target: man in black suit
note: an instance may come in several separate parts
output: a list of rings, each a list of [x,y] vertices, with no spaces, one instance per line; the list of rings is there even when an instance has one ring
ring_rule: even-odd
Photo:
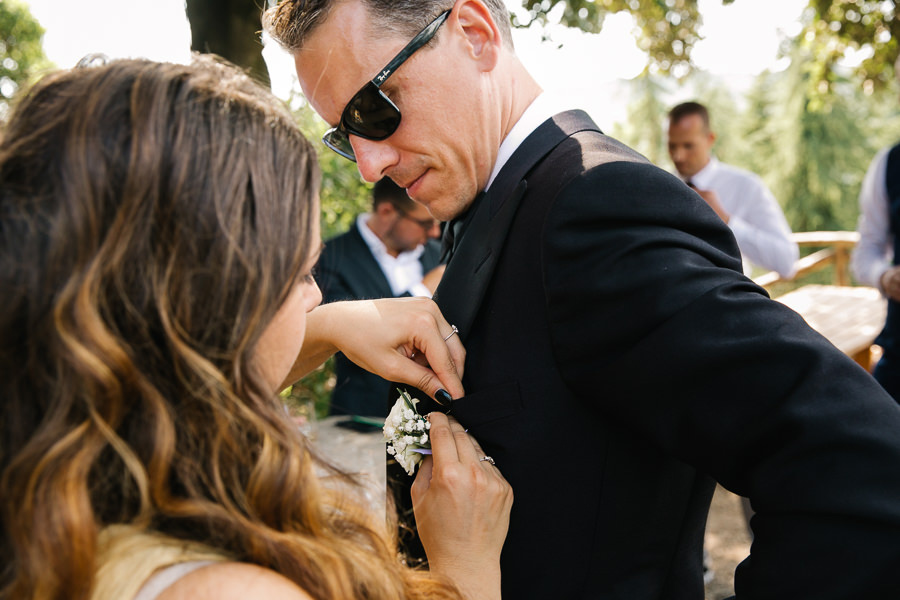
[[[387,177],[375,183],[372,192],[372,213],[360,215],[350,230],[326,242],[316,270],[316,278],[325,303],[336,301],[411,296],[432,296],[445,267],[439,264],[440,248],[435,240],[440,234],[439,224],[423,206],[411,200],[405,191]],[[360,368],[340,352],[335,358],[336,385],[331,396],[330,413],[383,417],[387,415],[386,399],[390,383]]]
[[[451,220],[444,238],[450,261],[435,297],[448,321],[457,326],[468,351],[463,380],[468,395],[451,403],[451,413],[476,437],[516,492],[508,538],[499,559],[507,598],[703,599],[701,560],[703,529],[715,481],[752,501],[754,510],[752,555],[739,566],[735,579],[736,598],[900,598],[900,409],[864,371],[743,275],[733,234],[706,204],[682,182],[602,133],[583,111],[558,111],[514,55],[504,1],[286,0],[267,18],[267,25],[295,57],[300,83],[314,109],[333,125],[323,141],[356,162],[365,179],[392,178],[441,220]],[[422,396],[422,412],[442,408]]]

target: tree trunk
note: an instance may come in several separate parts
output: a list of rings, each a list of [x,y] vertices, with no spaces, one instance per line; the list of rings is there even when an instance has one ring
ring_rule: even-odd
[[[269,85],[268,72],[262,55],[261,26],[260,18],[265,5],[265,0],[186,0],[186,13],[191,27],[193,51],[216,54],[250,71],[251,75],[267,86]]]

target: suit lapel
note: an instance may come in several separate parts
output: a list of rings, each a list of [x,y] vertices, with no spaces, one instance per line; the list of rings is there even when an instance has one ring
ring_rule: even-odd
[[[476,211],[465,228],[434,297],[445,318],[460,329],[460,339],[465,339],[476,316],[500,256],[512,220],[527,191],[527,175],[537,163],[561,142],[578,131],[589,130],[600,131],[583,111],[567,111],[547,120],[528,136],[501,170],[488,192],[472,210]]]
[[[483,197],[466,229],[438,287],[434,298],[447,320],[458,327],[462,340],[470,329],[489,283],[501,251],[509,226],[527,187],[527,183],[523,179],[496,214],[491,216],[491,204],[489,194]]]

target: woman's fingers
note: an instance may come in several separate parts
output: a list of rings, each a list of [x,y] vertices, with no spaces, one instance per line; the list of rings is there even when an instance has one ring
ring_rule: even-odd
[[[428,414],[428,419],[430,424],[429,435],[431,442],[432,455],[435,469],[443,468],[459,461],[458,446],[451,425],[451,420],[447,415],[437,412]],[[452,420],[458,426],[460,425],[453,419]]]
[[[446,344],[450,354],[451,363],[454,367],[456,372],[461,379],[464,374],[466,351],[464,346],[461,340],[457,334],[445,340],[445,345]],[[462,390],[460,390],[460,398],[462,394]]]
[[[512,489],[497,469],[488,462],[479,460],[485,455],[480,446],[455,419],[441,413],[431,413],[429,417],[433,455],[424,462],[413,486],[413,503],[418,531],[429,560],[432,571],[459,581],[476,581],[487,573],[499,579],[499,557],[507,533],[513,497]]]
[[[444,318],[435,304],[429,300],[421,303],[421,309],[424,313],[422,323],[417,330],[419,334],[412,342],[409,355],[414,358],[419,366],[427,367],[420,381],[404,381],[440,400],[436,395],[443,389],[454,399],[464,395],[461,379],[463,375],[465,357],[466,353],[458,334],[454,332],[454,328]]]
[[[424,391],[443,405],[447,405],[446,395],[454,399],[460,397],[463,393],[462,383],[452,364],[445,365],[443,370],[427,366],[429,359],[417,354],[415,358],[410,359],[398,354],[396,362],[391,369],[392,375],[385,378],[398,382],[404,383]],[[426,361],[426,365],[420,364]]]
[[[430,486],[433,470],[433,458],[430,456],[425,456],[423,461],[420,463],[419,468],[414,481],[411,487],[411,497],[414,504],[418,504],[421,498],[427,493]]]
[[[453,398],[463,397],[464,393],[461,379],[465,357],[465,350],[458,335],[449,335],[454,329],[443,317],[435,303],[428,298],[404,298],[400,299],[383,299],[374,301],[385,322],[397,322],[393,330],[399,333],[394,342],[397,354],[402,359],[395,379],[424,391],[433,397],[437,397],[443,389]]]
[[[448,424],[456,444],[457,455],[460,462],[467,463],[474,462],[484,455],[480,453],[480,447],[475,439],[469,435],[460,423],[454,417],[449,417]]]
[[[453,417],[438,413],[431,413],[428,418],[431,423],[430,435],[432,442],[432,448],[436,468],[444,469],[454,464],[471,465],[475,463],[481,464],[503,479],[494,460],[485,453],[476,439],[467,433],[463,426]]]
[[[457,334],[450,335],[454,329],[442,316],[436,304],[428,298],[391,298],[376,300],[336,302],[318,308],[317,321],[323,321],[316,331],[320,336],[327,339],[357,365],[384,378],[414,386],[439,399],[443,390],[453,398],[463,397],[464,391],[461,380],[465,355],[465,350]]]

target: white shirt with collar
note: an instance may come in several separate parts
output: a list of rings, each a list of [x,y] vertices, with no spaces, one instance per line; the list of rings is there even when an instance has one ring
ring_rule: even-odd
[[[486,191],[493,182],[500,171],[515,151],[527,137],[545,121],[557,114],[572,109],[564,100],[546,93],[542,93],[536,97],[524,112],[501,143],[492,173],[485,188]]]
[[[728,225],[733,232],[744,260],[744,272],[749,275],[751,263],[760,267],[778,272],[782,277],[789,278],[795,273],[795,264],[799,255],[797,244],[791,240],[791,230],[780,206],[770,191],[756,174],[721,162],[712,156],[706,166],[691,177],[682,179],[691,181],[698,190],[710,190],[716,193],[723,208],[729,215]]]
[[[851,269],[858,282],[881,289],[881,277],[892,264],[894,238],[890,228],[889,201],[886,185],[886,172],[889,147],[880,150],[870,164],[862,184],[859,196],[860,214],[857,229],[860,234],[860,239],[852,254]]]
[[[372,214],[366,213],[358,216],[356,225],[361,235],[384,274],[392,290],[394,296],[400,296],[407,292],[413,296],[432,297],[432,293],[422,282],[424,276],[422,264],[419,260],[424,251],[424,246],[420,244],[415,249],[402,252],[395,257],[390,254],[385,245],[369,227],[367,223]]]

